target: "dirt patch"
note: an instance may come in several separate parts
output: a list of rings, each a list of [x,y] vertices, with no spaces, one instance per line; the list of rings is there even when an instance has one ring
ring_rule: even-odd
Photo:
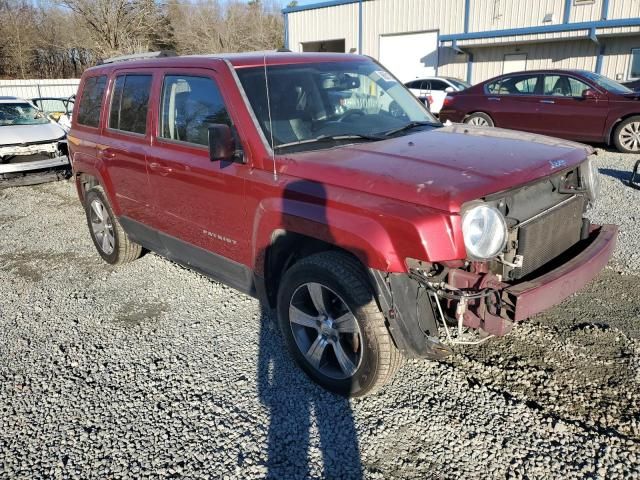
[[[127,326],[135,326],[143,324],[155,323],[159,320],[162,314],[167,312],[169,309],[168,305],[163,301],[151,302],[146,300],[142,300],[126,302],[120,309],[117,315],[117,321],[122,323]]]
[[[61,252],[61,253],[22,251],[23,252],[5,253],[0,253],[0,270],[8,271],[30,282],[38,282],[42,280],[45,273],[49,271],[61,268],[69,268],[69,264],[73,264],[75,268],[82,267],[86,268],[95,267],[96,263],[89,258],[80,256],[74,252]]]

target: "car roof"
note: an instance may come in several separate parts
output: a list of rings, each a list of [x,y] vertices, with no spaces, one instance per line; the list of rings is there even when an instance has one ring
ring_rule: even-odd
[[[18,102],[23,103],[29,103],[29,101],[25,99],[13,96],[0,96],[0,103],[14,103]]]
[[[536,70],[527,70],[507,73],[496,76],[491,79],[487,80],[488,81],[504,77],[520,75],[552,74],[567,74],[582,75],[585,73],[591,73],[586,70],[578,69],[540,69]]]
[[[265,64],[269,66],[293,64],[308,63],[338,62],[359,61],[371,61],[370,57],[353,54],[314,52],[301,53],[268,51],[264,52],[256,51],[257,52],[178,56],[136,60],[124,60],[100,65],[90,68],[85,72],[96,73],[106,73],[112,70],[146,68],[200,67],[205,68],[210,67],[212,61],[226,61],[236,68],[258,67]]]
[[[410,80],[404,83],[414,82],[413,81],[433,80],[447,80],[452,77],[429,76],[425,76],[427,77],[421,77]]]
[[[35,97],[31,99],[32,101],[43,100],[58,100],[65,101],[69,100],[69,97]]]

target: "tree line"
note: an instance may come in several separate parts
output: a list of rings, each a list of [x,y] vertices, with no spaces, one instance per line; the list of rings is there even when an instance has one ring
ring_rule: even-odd
[[[28,0],[0,0],[0,78],[78,78],[85,69],[113,56],[161,50],[172,50],[181,55],[278,49],[283,46],[283,21],[278,2],[265,3],[261,0],[252,0],[247,3],[237,0],[171,0],[164,2],[149,0],[53,0],[38,4]]]

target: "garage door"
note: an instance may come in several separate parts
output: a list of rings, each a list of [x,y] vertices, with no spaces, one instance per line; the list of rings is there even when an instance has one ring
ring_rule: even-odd
[[[438,61],[438,32],[421,32],[416,33],[380,36],[380,53],[379,58],[380,62],[403,82],[422,77],[435,75]]]

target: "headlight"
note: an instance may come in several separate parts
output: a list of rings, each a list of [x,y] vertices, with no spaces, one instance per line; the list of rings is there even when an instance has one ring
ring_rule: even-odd
[[[586,189],[588,198],[589,198],[590,204],[594,204],[599,194],[600,184],[599,174],[594,164],[593,158],[589,157],[580,167],[581,179],[582,186]]]
[[[505,247],[507,240],[507,228],[505,220],[502,214],[495,208],[485,204],[480,204],[470,208],[463,213],[462,220],[462,228],[465,245],[468,255],[475,259],[489,259],[498,255]]]

